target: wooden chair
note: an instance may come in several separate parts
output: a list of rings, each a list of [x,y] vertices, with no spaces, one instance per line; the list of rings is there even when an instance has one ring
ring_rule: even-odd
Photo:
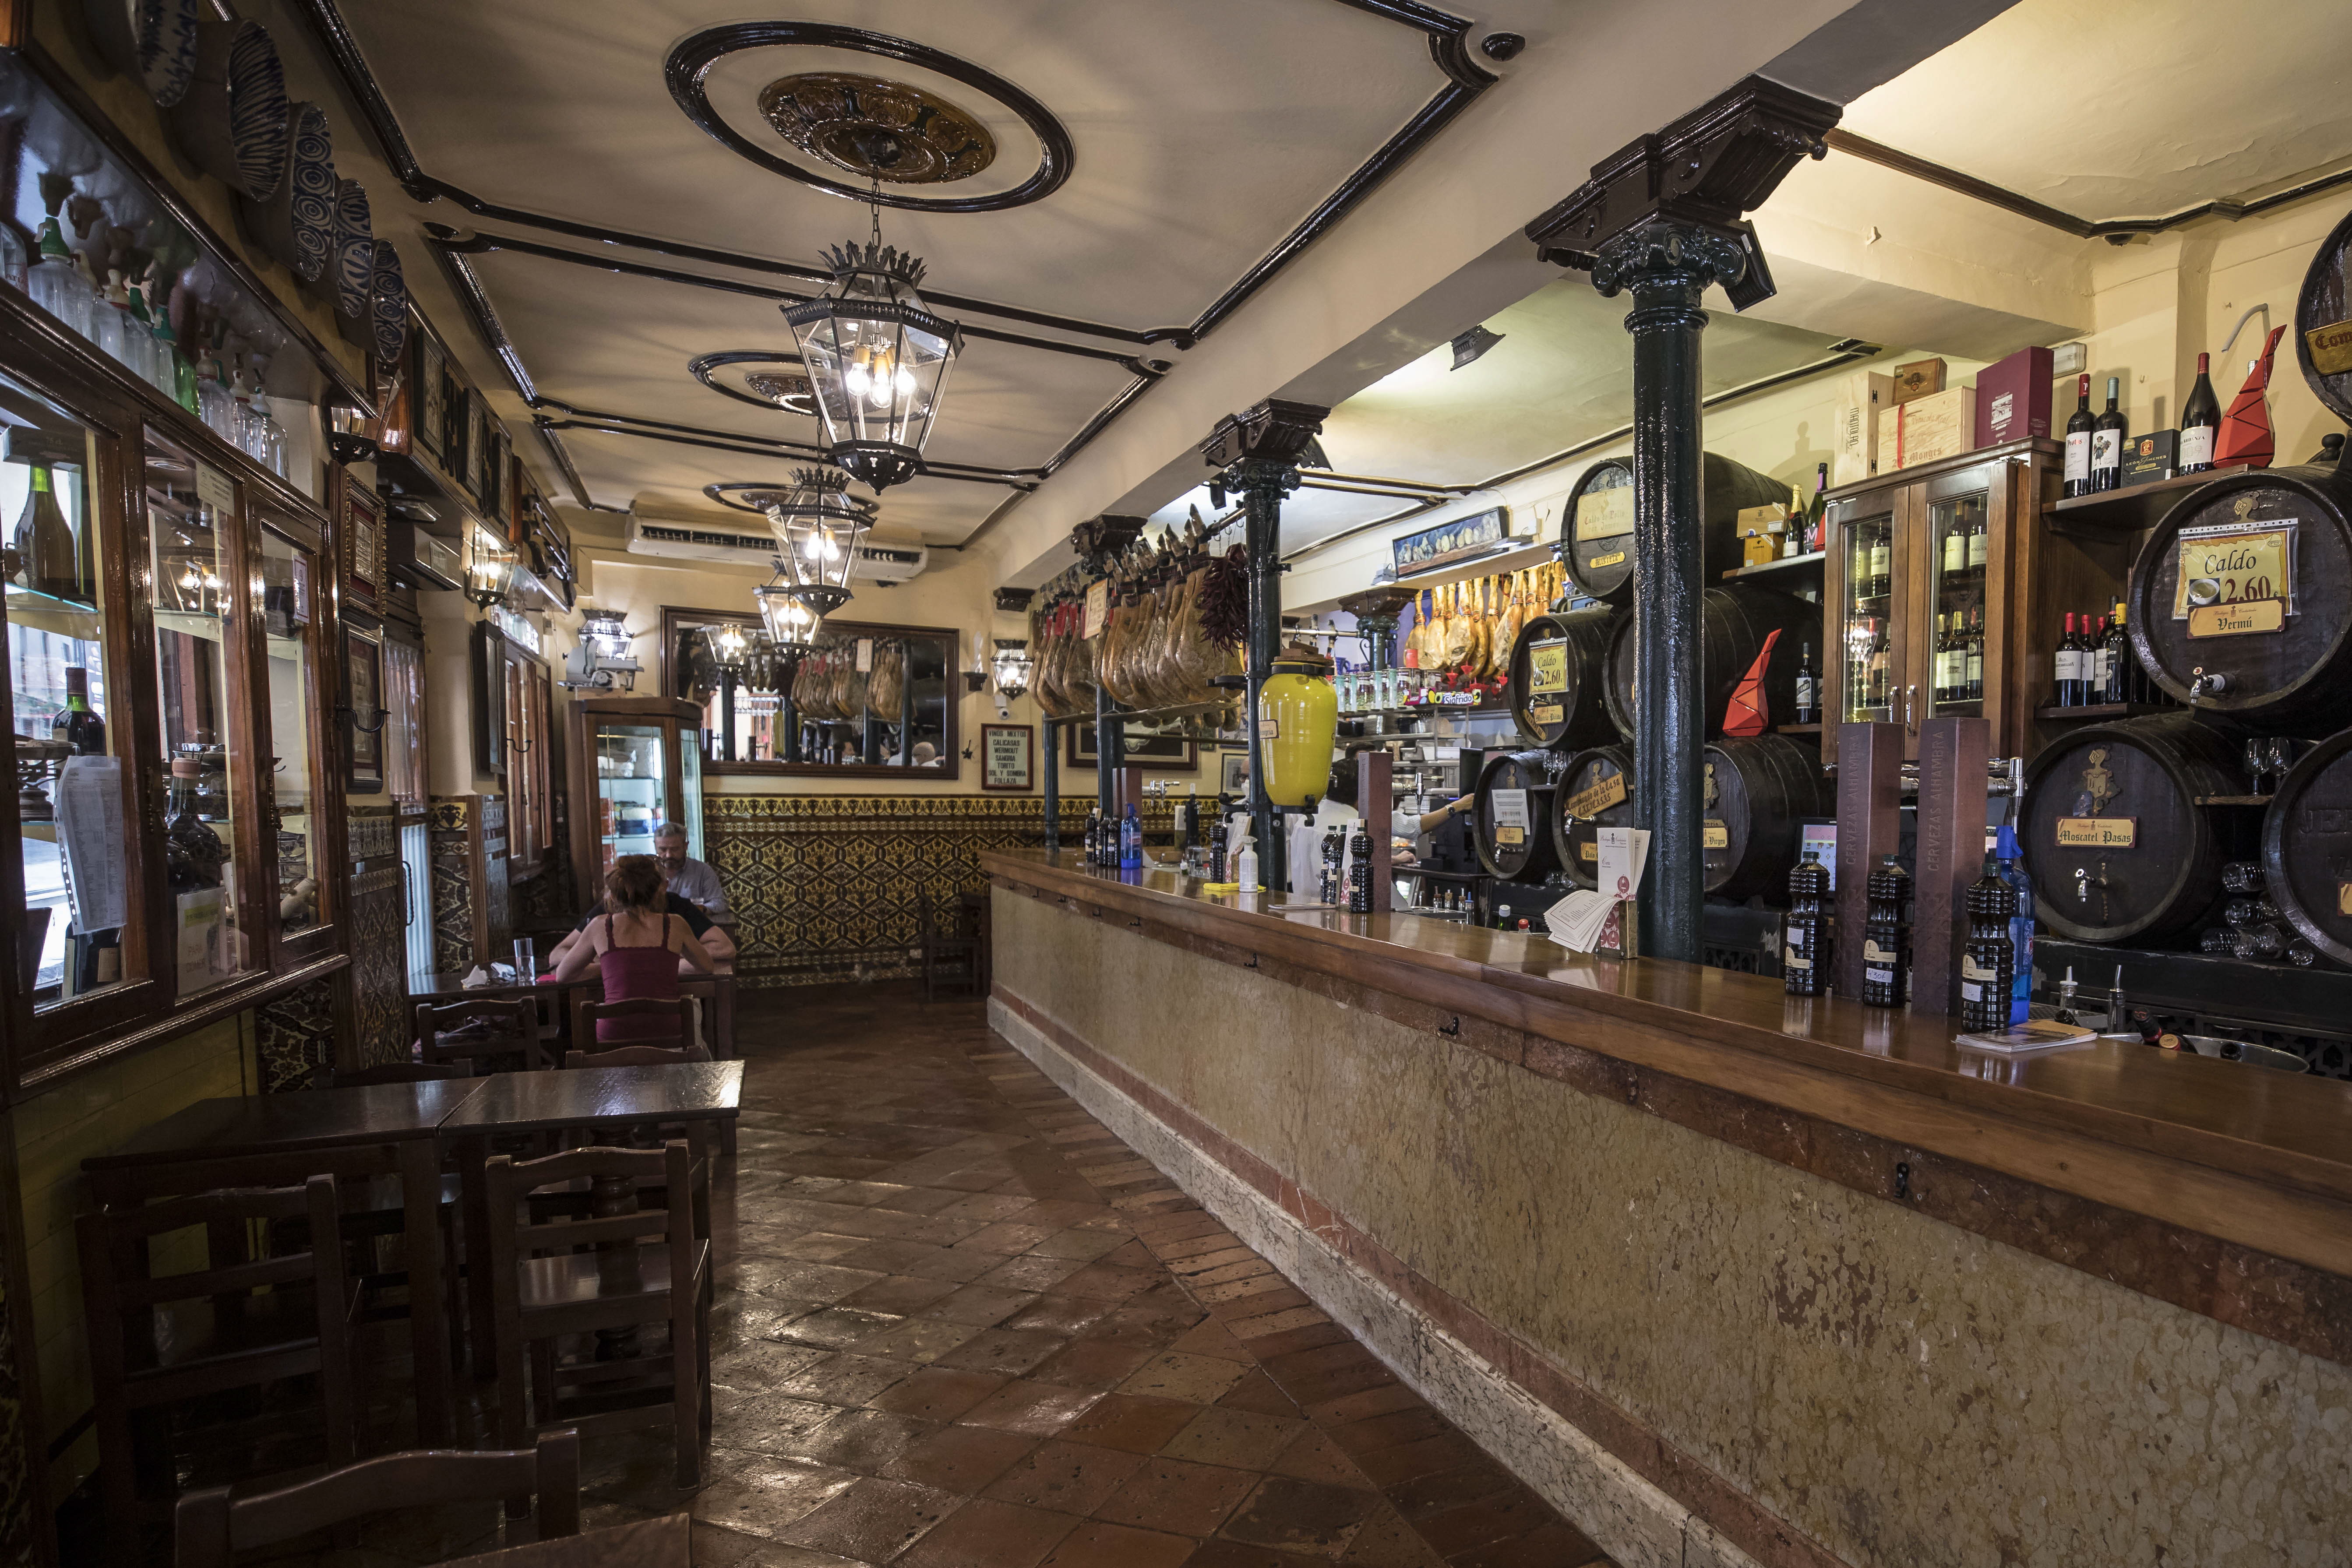
[[[518,1164],[501,1154],[487,1162],[488,1241],[498,1367],[497,1432],[510,1447],[557,1426],[595,1435],[668,1422],[673,1426],[677,1486],[699,1485],[701,1449],[710,1432],[708,1313],[712,1289],[710,1243],[698,1235],[692,1203],[677,1200],[693,1190],[692,1155],[685,1140],[672,1140],[658,1151],[583,1148]],[[586,1178],[594,1201],[586,1217],[525,1223],[522,1213],[530,1194]],[[660,1358],[635,1353],[635,1330],[650,1322],[668,1324],[668,1382],[627,1385],[657,1372]],[[598,1341],[590,1356],[565,1362],[559,1353],[561,1337],[592,1335]],[[671,1199],[658,1209],[640,1206],[651,1181]]]
[[[710,1052],[698,1043],[688,1047],[675,1047],[648,1045],[626,1045],[594,1053],[575,1049],[567,1051],[562,1065],[567,1069],[588,1068],[608,1068],[709,1062],[712,1059]]]
[[[976,990],[981,984],[981,938],[974,923],[958,908],[951,921],[941,921],[927,894],[918,891],[916,900],[919,952],[927,1002],[935,999],[937,986],[943,982]]]
[[[684,996],[672,1000],[641,998],[617,1002],[593,1002],[583,997],[576,1003],[572,1039],[574,1047],[566,1052],[562,1066],[604,1068],[677,1062],[709,1062],[714,1055],[695,1031],[695,999]],[[687,1044],[669,1047],[649,1041],[594,1051],[584,1048],[595,1041],[598,1019],[664,1016],[674,1010],[679,1022],[676,1037]],[[730,1121],[721,1123],[718,1134],[720,1152],[731,1158],[737,1152],[736,1125]],[[699,1150],[700,1130],[694,1131]]]
[[[670,999],[639,998],[618,1001],[595,1001],[583,994],[574,1001],[571,1047],[578,1050],[593,1049],[598,1043],[597,1025],[602,1021],[643,1018],[665,1018],[674,1021],[674,1027],[630,1043],[663,1047],[676,1041],[671,1049],[686,1047],[701,1047],[695,1027],[696,1008],[694,998],[684,996]],[[695,1060],[711,1060],[707,1049]]]
[[[264,1493],[232,1500],[227,1486],[191,1492],[179,1500],[174,1522],[174,1568],[231,1568],[237,1552],[277,1544],[383,1510],[536,1494],[537,1536],[541,1541],[576,1536],[581,1531],[578,1434],[563,1429],[541,1434],[533,1448],[508,1451],[416,1450],[381,1456]]]
[[[152,1429],[164,1408],[310,1373],[319,1378],[327,1462],[339,1466],[353,1459],[358,1420],[352,1346],[357,1307],[340,1246],[315,1242],[339,1234],[337,1179],[320,1173],[300,1187],[225,1190],[83,1214],[76,1226],[87,1321],[100,1466],[110,1562],[139,1562],[142,1481],[173,1488],[168,1438]],[[202,1266],[158,1275],[153,1241],[197,1226],[204,1232]],[[302,1251],[285,1250],[289,1221],[299,1221]]]
[[[420,1060],[427,1065],[446,1066],[466,1063],[470,1073],[478,1062],[482,1071],[494,1071],[519,1065],[525,1070],[541,1070],[551,1067],[537,998],[503,999],[482,997],[441,1004],[419,1002],[415,1010],[415,1035]]]

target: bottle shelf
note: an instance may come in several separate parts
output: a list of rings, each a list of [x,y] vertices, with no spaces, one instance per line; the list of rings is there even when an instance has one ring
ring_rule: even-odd
[[[1818,734],[1823,732],[1825,726],[1821,723],[1793,723],[1776,726],[1776,732],[1785,734]]]
[[[2052,705],[2037,708],[2034,711],[2035,718],[2047,721],[2093,721],[2126,718],[2178,710],[2170,704],[2127,702],[2067,706]]]
[[[2183,494],[2232,473],[2244,471],[2252,465],[2233,464],[2201,472],[2057,501],[2051,506],[2046,515],[2053,526],[2133,532],[2153,527]]]
[[[1726,571],[1721,575],[1726,580],[1754,577],[1786,576],[1802,582],[1818,582],[1823,574],[1826,556],[1825,552],[1812,552],[1790,557],[1784,557]]]

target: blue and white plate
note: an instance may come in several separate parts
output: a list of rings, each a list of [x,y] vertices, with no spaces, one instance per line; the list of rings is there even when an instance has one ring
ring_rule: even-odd
[[[353,179],[340,180],[335,212],[332,267],[337,314],[349,320],[363,321],[370,317],[374,264],[371,205],[365,190]]]
[[[408,327],[408,297],[400,258],[391,240],[378,238],[373,247],[372,334],[376,361],[386,369],[397,368],[404,347]]]
[[[336,209],[339,190],[328,120],[323,110],[308,103],[294,107],[291,159],[288,175],[288,200],[293,255],[284,259],[304,283],[319,281],[332,260],[337,232]]]
[[[195,72],[200,0],[130,0],[131,20],[135,32],[139,74],[154,101],[161,107],[172,108],[186,94]],[[119,9],[124,0],[113,0]]]
[[[241,23],[229,50],[227,68],[228,129],[240,187],[257,201],[266,200],[276,192],[286,176],[289,155],[289,110],[281,60],[266,29],[257,23]]]

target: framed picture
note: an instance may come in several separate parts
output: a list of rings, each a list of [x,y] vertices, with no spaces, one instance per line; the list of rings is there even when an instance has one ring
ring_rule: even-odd
[[[982,790],[1026,792],[1033,787],[1034,727],[1027,725],[985,724],[982,725]]]
[[[1198,743],[1191,739],[1166,735],[1129,734],[1124,737],[1125,764],[1139,766],[1151,771],[1184,773],[1198,771]],[[1075,769],[1093,770],[1097,765],[1097,743],[1095,725],[1089,721],[1067,725],[1066,764]]]
[[[486,513],[495,520],[510,544],[523,543],[523,531],[510,507],[511,499],[507,493],[511,468],[509,441],[502,425],[492,421],[487,447],[488,460],[482,500]]]
[[[385,787],[383,728],[388,716],[383,702],[383,681],[380,634],[347,621],[345,625],[344,700],[349,721],[350,747],[347,788],[352,794],[380,794]]]
[[[1249,753],[1245,752],[1225,752],[1219,753],[1217,772],[1217,794],[1222,795],[1249,795]]]
[[[443,438],[443,472],[455,479],[462,479],[467,460],[467,396],[465,389],[445,360],[443,384],[444,434]]]
[[[413,384],[415,392],[414,438],[419,450],[436,464],[446,466],[446,449],[447,396],[445,352],[430,331],[418,331],[415,335],[415,363]]]

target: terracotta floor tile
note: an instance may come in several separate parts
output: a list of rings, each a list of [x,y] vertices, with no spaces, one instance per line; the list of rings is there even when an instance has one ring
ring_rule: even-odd
[[[1358,1527],[1340,1560],[1347,1568],[1440,1568],[1445,1562],[1420,1534],[1391,1508],[1383,1503]],[[1554,1564],[1541,1562],[1525,1564],[1522,1568],[1554,1568]],[[1573,1568],[1572,1560],[1561,1563],[1557,1568]]]
[[[1057,1543],[1083,1522],[1074,1516],[977,1498],[964,1504],[896,1562],[896,1568],[1034,1568]]]
[[[1110,1315],[1115,1310],[1115,1304],[1105,1300],[1078,1299],[1049,1291],[1040,1296],[1038,1300],[1004,1320],[1002,1326],[1010,1329],[1036,1329],[1065,1335],[1076,1335]]]
[[[733,1350],[713,1353],[710,1376],[714,1384],[749,1390],[770,1390],[826,1358],[830,1350],[812,1345],[783,1344],[762,1339],[751,1339]]]
[[[982,1495],[1000,1500],[1086,1515],[1102,1504],[1144,1461],[1144,1456],[1063,1440],[1044,1442],[984,1489]]]
[[[1197,1544],[1192,1539],[1095,1521],[1082,1526],[1063,1540],[1041,1568],[1177,1568],[1191,1559]]]
[[[959,1425],[947,1426],[907,1447],[880,1468],[883,1475],[961,1494],[975,1495],[1035,1447],[1035,1440],[1024,1435]]]
[[[1209,1407],[1201,1410],[1185,1428],[1162,1447],[1160,1452],[1171,1457],[1262,1471],[1286,1448],[1307,1424],[1299,1420]]]
[[[860,1356],[847,1352],[838,1352],[779,1384],[780,1390],[803,1398],[845,1405],[863,1405],[917,1369],[909,1363]]]
[[[1252,1489],[1256,1479],[1251,1472],[1161,1457],[1151,1458],[1129,1476],[1114,1494],[1093,1511],[1096,1518],[1117,1523],[1192,1536],[1210,1536]]]
[[[961,1287],[920,1309],[922,1316],[986,1327],[995,1326],[1040,1299],[1034,1292],[998,1289],[973,1284]]]
[[[1161,1282],[1161,1277],[1150,1270],[1121,1268],[1099,1262],[1091,1264],[1061,1280],[1055,1289],[1060,1294],[1119,1302]]]
[[[1103,1397],[1061,1433],[1066,1439],[1143,1454],[1155,1453],[1194,1421],[1200,1407],[1182,1402],[1139,1397],[1114,1393]]]
[[[1250,1367],[1240,1382],[1215,1402],[1223,1408],[1247,1410],[1262,1414],[1297,1417],[1301,1413],[1298,1405],[1258,1367]]]
[[[998,1372],[1019,1374],[1055,1358],[1071,1342],[1058,1334],[1049,1334],[1039,1329],[983,1329],[938,1360],[940,1366],[960,1366],[973,1372]]]
[[[1360,1466],[1374,1484],[1386,1488],[1424,1477],[1454,1470],[1479,1462],[1485,1456],[1466,1436],[1449,1426],[1432,1435],[1394,1446],[1359,1453],[1355,1456]]]
[[[803,1457],[801,1450],[806,1436],[842,1413],[839,1405],[777,1393],[743,1391],[715,1384],[711,1392],[714,1426],[723,1422],[732,1447],[782,1456]]]
[[[1193,1556],[1188,1559],[1183,1568],[1329,1568],[1331,1559],[1289,1552],[1255,1544],[1220,1538],[1202,1542]]]
[[[1333,1442],[1329,1435],[1311,1426],[1301,1431],[1269,1468],[1274,1473],[1359,1489],[1373,1489],[1373,1484],[1353,1460]]]
[[[1307,1417],[1327,1427],[1335,1427],[1367,1418],[1406,1409],[1426,1408],[1426,1403],[1409,1387],[1400,1383],[1302,1407]]]
[[[793,1344],[816,1345],[830,1351],[842,1350],[899,1321],[900,1313],[868,1311],[857,1307],[828,1307],[820,1311],[807,1313],[777,1330],[772,1337]]]
[[[788,1446],[772,1450],[819,1464],[867,1475],[881,1473],[887,1465],[906,1448],[943,1429],[934,1422],[873,1409],[835,1410],[831,1419],[803,1433]]]
[[[874,1408],[937,1422],[953,1421],[987,1399],[1006,1383],[1002,1374],[937,1366],[925,1366],[870,1400]]]
[[[1337,1558],[1349,1543],[1355,1530],[1381,1505],[1379,1497],[1370,1492],[1281,1476],[1265,1478],[1224,1523],[1221,1533],[1232,1540],[1326,1558]]]
[[[694,1518],[740,1532],[771,1539],[857,1482],[855,1474],[740,1451],[713,1450],[706,1467],[706,1485],[689,1505]]]
[[[1259,1279],[1205,1288],[1194,1294],[1216,1317],[1230,1323],[1269,1315],[1290,1309],[1312,1307],[1312,1301],[1299,1290],[1283,1284],[1266,1289],[1266,1279]],[[1278,1281],[1279,1276],[1269,1277]]]
[[[1203,1319],[1172,1343],[1170,1349],[1183,1353],[1213,1356],[1246,1363],[1254,1363],[1257,1358],[1233,1335],[1226,1325],[1213,1319]]]
[[[1509,1475],[1491,1460],[1481,1458],[1479,1462],[1459,1468],[1381,1488],[1384,1494],[1401,1514],[1416,1524],[1431,1517],[1499,1495],[1517,1486]]]
[[[903,1482],[866,1477],[777,1533],[779,1539],[864,1562],[884,1563],[899,1554],[953,1510],[962,1500],[952,1494]]]
[[[1151,1350],[1109,1340],[1082,1339],[1071,1342],[1036,1367],[1032,1375],[1040,1380],[1088,1387],[1108,1388],[1116,1386],[1153,1356]]]
[[[1121,1393],[1185,1400],[1203,1404],[1213,1403],[1255,1370],[1231,1360],[1209,1356],[1190,1355],[1171,1351],[1156,1356],[1143,1363],[1118,1386]]]
[[[1430,1407],[1419,1405],[1329,1427],[1333,1441],[1347,1453],[1360,1455],[1418,1441],[1454,1430],[1445,1419]]]
[[[968,1249],[992,1252],[1009,1256],[1023,1253],[1057,1233],[1053,1229],[1034,1225],[1008,1221],[990,1224],[956,1245]]]
[[[1073,1228],[1066,1228],[1044,1239],[1029,1249],[1033,1255],[1092,1262],[1123,1245],[1121,1237],[1098,1231]]]
[[[1032,1253],[1007,1258],[977,1278],[977,1283],[992,1288],[1033,1291],[1047,1290],[1087,1266],[1085,1260],[1043,1256]]]
[[[965,1424],[1043,1436],[1059,1433],[1086,1412],[1103,1396],[1099,1389],[1073,1387],[1037,1380],[1018,1380],[1008,1384],[961,1417]]]
[[[841,1299],[840,1306],[871,1312],[907,1315],[926,1309],[962,1288],[953,1282],[908,1275],[893,1275],[862,1288]]]
[[[908,1265],[902,1271],[921,1278],[947,1280],[959,1285],[971,1282],[1005,1261],[1001,1254],[982,1251],[969,1251],[960,1247],[929,1248],[929,1256]]]
[[[1255,1357],[1268,1359],[1350,1338],[1346,1328],[1333,1322],[1315,1309],[1307,1308],[1270,1314],[1264,1318],[1228,1324],[1235,1338]]]
[[[1587,1568],[1593,1564],[1608,1564],[1605,1553],[1592,1542],[1566,1522],[1555,1519],[1528,1533],[1506,1538],[1454,1555],[1449,1561],[1460,1568]]]

